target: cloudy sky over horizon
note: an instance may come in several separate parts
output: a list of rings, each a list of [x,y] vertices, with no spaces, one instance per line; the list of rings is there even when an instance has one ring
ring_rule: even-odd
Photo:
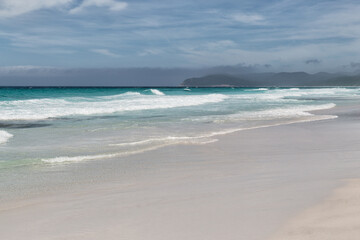
[[[275,70],[304,70],[308,71],[351,70],[360,64],[360,2],[353,0],[345,1],[321,0],[315,1],[301,0],[245,0],[237,1],[201,0],[165,1],[155,0],[149,1],[139,0],[127,1],[105,0],[0,0],[0,67],[9,66],[39,66],[99,68],[107,67],[200,67],[243,64],[248,65],[263,65]]]

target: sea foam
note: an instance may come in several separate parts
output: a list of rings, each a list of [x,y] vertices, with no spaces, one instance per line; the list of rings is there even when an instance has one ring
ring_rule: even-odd
[[[251,111],[241,111],[236,113],[224,115],[211,115],[200,117],[192,117],[184,118],[183,121],[200,122],[207,122],[222,123],[231,122],[259,120],[276,120],[314,116],[311,112],[313,111],[330,109],[336,106],[336,104],[332,103],[327,104],[311,105],[293,105],[282,107],[273,108],[265,110]]]
[[[112,144],[112,146],[125,146],[144,145],[155,142],[163,142],[159,144],[139,149],[105,154],[92,155],[76,156],[71,157],[67,156],[55,157],[54,158],[40,159],[45,163],[55,164],[64,163],[72,163],[92,160],[113,158],[118,157],[123,157],[127,156],[141,153],[158,149],[166,146],[182,144],[203,145],[213,143],[219,140],[213,137],[230,134],[241,131],[257,129],[297,123],[333,119],[338,117],[334,115],[314,115],[311,119],[307,119],[291,120],[280,123],[268,124],[251,127],[243,128],[236,128],[223,130],[214,132],[210,132],[202,135],[192,137],[186,136],[180,137],[168,136],[170,137],[150,139],[134,142],[126,143]]]
[[[5,131],[1,130],[0,131],[0,144],[6,143],[9,139],[13,137],[13,135]]]
[[[252,111],[241,113],[236,114],[234,115],[245,120],[261,120],[281,118],[290,118],[297,117],[310,116],[314,115],[310,111],[323,110],[330,109],[336,106],[333,102],[328,104],[314,105],[299,105],[279,108],[275,108],[266,110],[258,111]]]
[[[218,141],[217,139],[209,139],[207,138],[203,139],[199,139],[199,137],[183,137],[185,138],[178,138],[184,140],[172,141],[164,141],[160,144],[148,146],[143,148],[132,150],[126,150],[124,151],[105,154],[92,155],[76,156],[62,156],[53,158],[41,159],[42,162],[54,164],[59,163],[72,163],[92,160],[101,159],[105,159],[117,157],[123,157],[127,156],[141,153],[158,149],[167,146],[178,144],[187,144],[202,145],[212,143]],[[132,144],[135,145],[139,143],[139,142]],[[115,145],[121,145],[119,144],[112,144]],[[130,142],[128,145],[132,145]]]
[[[130,94],[125,95],[121,95],[104,98],[86,98],[40,99],[21,100],[0,102],[0,109],[1,111],[0,120],[37,120],[77,115],[86,115],[109,114],[120,112],[129,111],[163,109],[194,106],[212,103],[217,103],[229,98],[225,95],[221,94],[196,95],[178,96],[152,95]]]
[[[150,89],[150,90],[153,94],[161,96],[166,95],[164,93],[157,89]]]

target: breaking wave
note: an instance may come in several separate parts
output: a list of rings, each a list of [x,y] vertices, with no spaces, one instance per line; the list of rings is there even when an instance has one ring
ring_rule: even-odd
[[[228,97],[222,94],[195,95],[185,96],[180,96],[148,95],[143,95],[136,93],[127,93],[113,96],[92,98],[68,98],[56,99],[52,98],[8,101],[4,101],[0,102],[0,107],[1,111],[0,120],[37,120],[77,115],[86,115],[109,114],[120,112],[129,111],[160,109],[195,106],[211,103],[217,103],[222,101]]]
[[[13,135],[7,132],[6,131],[0,130],[0,144],[2,144],[6,143],[9,139],[13,137]]]
[[[161,96],[166,95],[164,93],[159,90],[155,89],[150,89],[150,90],[153,94]]]

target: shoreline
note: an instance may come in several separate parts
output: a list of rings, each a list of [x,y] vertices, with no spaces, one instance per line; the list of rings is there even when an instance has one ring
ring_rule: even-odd
[[[133,156],[146,154],[153,151],[161,151],[161,149],[171,147],[175,148],[189,145],[194,147],[204,145],[215,142],[224,137],[240,134],[244,131],[251,131],[260,129],[273,128],[295,124],[306,124],[314,122],[333,120],[338,118],[338,116],[333,114],[335,110],[339,108],[338,106],[336,106],[328,109],[314,110],[308,112],[314,114],[311,119],[301,119],[287,120],[283,122],[273,123],[250,127],[227,129],[214,132],[210,132],[204,135],[193,137],[181,137],[179,138],[190,139],[205,140],[205,142],[192,143],[182,142],[184,143],[175,142],[147,148],[142,150],[138,150],[122,153],[123,152],[84,156],[67,157],[69,156],[50,158],[52,159],[41,159],[41,161],[47,164],[47,168],[52,167],[61,169],[70,167],[74,164],[85,164],[95,162],[92,164],[102,164],[102,161],[113,161],[118,159],[122,160]],[[42,189],[44,190],[32,189],[37,191],[35,192],[28,192],[22,197],[19,195],[14,198],[7,199],[0,195],[0,203],[5,200],[21,200],[21,198],[26,198],[41,195],[41,193],[50,191],[53,189]],[[61,182],[55,182],[54,188],[58,185],[62,185]],[[65,187],[61,187],[57,190],[60,190]],[[344,107],[339,107],[343,109]]]
[[[312,119],[304,119],[290,120],[282,122],[243,128],[226,129],[197,136],[189,136],[171,137],[176,140],[176,138],[186,140],[183,142],[175,142],[171,143],[169,137],[154,139],[149,139],[136,142],[113,144],[113,146],[120,145],[135,145],[140,142],[155,141],[164,141],[169,139],[169,143],[157,146],[149,147],[144,149],[125,152],[118,152],[105,154],[91,155],[79,156],[75,156],[71,157],[67,156],[48,158],[41,159],[41,161],[49,164],[66,163],[81,162],[85,161],[111,159],[118,157],[125,157],[136,154],[149,152],[169,146],[178,145],[203,145],[211,143],[218,141],[215,137],[225,136],[229,134],[234,134],[243,131],[248,131],[265,128],[274,127],[293,124],[304,123],[336,119],[339,116],[333,115],[314,115]],[[192,142],[188,143],[187,140],[203,140],[207,140],[208,141],[200,142]],[[316,111],[324,111],[322,110],[313,110]]]
[[[77,165],[56,167],[52,173],[56,177],[63,178],[64,184],[59,190],[53,189],[40,195],[2,205],[0,209],[0,236],[6,239],[120,239],[199,239],[239,239],[239,235],[246,239],[265,239],[303,210],[323,201],[333,189],[338,187],[343,179],[359,178],[357,157],[359,157],[356,132],[360,131],[360,126],[347,115],[339,115],[339,119],[299,123],[242,131],[218,137],[218,142],[200,146],[180,145],[166,147],[153,151],[126,157],[120,160],[94,161],[85,162]],[[325,112],[337,112],[346,111],[342,108],[336,108]]]

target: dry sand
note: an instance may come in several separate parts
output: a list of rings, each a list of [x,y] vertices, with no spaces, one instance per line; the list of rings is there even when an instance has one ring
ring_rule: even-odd
[[[345,186],[335,190],[333,194],[325,201],[303,212],[290,221],[274,236],[273,240],[342,240],[358,240],[360,237],[360,179],[355,179],[348,182]]]
[[[352,181],[347,187],[337,190],[334,196],[327,200],[330,193],[343,184],[343,179],[360,178],[360,125],[357,120],[357,115],[345,114],[343,109],[339,119],[297,124],[245,131],[220,137],[218,142],[200,146],[173,146],[125,158],[102,161],[94,161],[55,167],[51,171],[34,176],[23,176],[24,182],[28,182],[26,189],[33,193],[24,197],[0,202],[0,239],[13,240],[32,239],[36,240],[67,239],[75,240],[79,239],[176,240],[197,240],[202,239],[213,240],[259,240],[268,239],[276,233],[276,239],[357,239],[360,206],[356,204],[359,197],[358,181]]]

